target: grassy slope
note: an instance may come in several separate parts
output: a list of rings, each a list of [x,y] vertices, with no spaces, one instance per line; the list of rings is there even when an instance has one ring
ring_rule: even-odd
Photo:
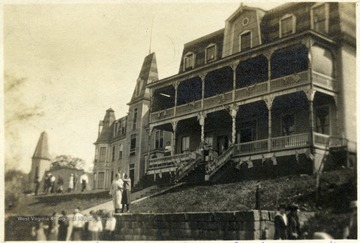
[[[261,184],[261,209],[275,210],[277,202],[288,204],[292,202],[298,203],[303,211],[312,211],[316,210],[315,203],[315,176],[311,175],[293,175],[284,177],[259,181],[252,180],[226,184],[204,185],[193,186],[189,185],[179,188],[173,191],[141,202],[137,204],[132,205],[132,212],[152,212],[156,213],[173,212],[207,211],[211,212],[218,211],[229,211],[251,209],[255,208],[255,194],[257,185]],[[342,189],[350,179],[350,173],[347,169],[324,173],[322,177],[331,184],[322,183],[322,200],[320,203],[321,207],[326,209],[335,208],[342,209],[347,208],[348,200],[344,200],[352,193]],[[336,196],[334,195],[339,193],[343,194]]]

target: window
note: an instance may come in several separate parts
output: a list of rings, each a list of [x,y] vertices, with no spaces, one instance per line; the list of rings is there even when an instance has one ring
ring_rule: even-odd
[[[155,132],[155,149],[159,148],[163,148],[163,131],[161,130],[159,130]]]
[[[195,58],[193,53],[189,53],[185,55],[184,60],[184,71],[194,68]]]
[[[136,129],[137,117],[137,109],[136,107],[133,111],[133,129]]]
[[[249,31],[247,32],[246,32],[242,34],[240,34],[240,36],[239,41],[240,41],[239,45],[240,47],[240,51],[243,51],[251,48],[251,32]]]
[[[189,151],[190,147],[190,137],[188,136],[186,137],[182,137],[181,150],[182,152]]]
[[[136,141],[136,134],[132,134],[134,135],[131,135],[130,150],[130,155],[135,155]]]
[[[96,188],[101,189],[105,188],[104,187],[105,177],[105,172],[99,172],[98,175],[98,187]]]
[[[285,15],[280,21],[280,38],[291,34],[295,33],[295,28],[296,24],[295,21],[295,17],[291,15]]]
[[[125,134],[126,132],[126,125],[125,120],[121,120],[120,125],[120,134]]]
[[[115,159],[115,146],[113,146],[112,149],[112,163]]]
[[[292,114],[287,114],[282,117],[283,135],[290,135],[294,133],[295,131],[295,116]]]
[[[106,154],[106,147],[101,147],[100,150],[100,155],[99,162],[105,162]]]
[[[216,58],[216,46],[213,44],[209,46],[206,49],[206,63],[208,63],[215,60]]]
[[[120,144],[119,151],[119,159],[122,159],[123,155],[123,144]]]
[[[327,12],[327,6],[326,4],[322,4],[320,5],[315,5],[312,9],[312,26],[315,31],[322,33],[327,33],[328,31]]]
[[[323,106],[316,108],[316,132],[324,134],[330,135],[330,124],[329,113],[330,115],[329,109],[330,111],[329,106]]]

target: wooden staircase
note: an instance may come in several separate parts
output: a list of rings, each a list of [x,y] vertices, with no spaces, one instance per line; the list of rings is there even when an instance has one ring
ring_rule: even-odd
[[[206,180],[211,180],[211,177],[215,175],[220,169],[230,161],[234,153],[234,146],[230,146],[226,151],[217,158],[214,159],[207,164],[206,164],[205,168],[206,176]]]

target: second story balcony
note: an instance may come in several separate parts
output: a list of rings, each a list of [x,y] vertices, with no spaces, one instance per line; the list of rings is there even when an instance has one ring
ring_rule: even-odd
[[[158,123],[202,111],[220,108],[235,102],[247,102],[270,94],[274,96],[305,90],[312,88],[329,93],[336,93],[338,89],[337,81],[334,76],[335,61],[329,49],[315,45],[307,46],[292,39],[275,46],[267,46],[229,57],[216,63],[211,64],[196,72],[196,69],[187,74],[180,74],[159,82],[159,87],[154,84],[150,87],[152,91],[152,97],[150,123]],[[304,35],[304,43],[312,38]]]

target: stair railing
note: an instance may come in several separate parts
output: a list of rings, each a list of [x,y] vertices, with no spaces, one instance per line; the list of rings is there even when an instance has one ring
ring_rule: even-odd
[[[194,152],[189,156],[189,160],[181,162],[177,162],[176,165],[177,167],[175,175],[175,181],[173,182],[177,183],[178,182],[183,178],[193,169],[202,161],[202,156]]]
[[[232,144],[226,151],[217,158],[216,158],[209,162],[208,163],[205,167],[205,170],[207,175],[211,176],[223,166],[232,156],[234,152],[234,147]]]

